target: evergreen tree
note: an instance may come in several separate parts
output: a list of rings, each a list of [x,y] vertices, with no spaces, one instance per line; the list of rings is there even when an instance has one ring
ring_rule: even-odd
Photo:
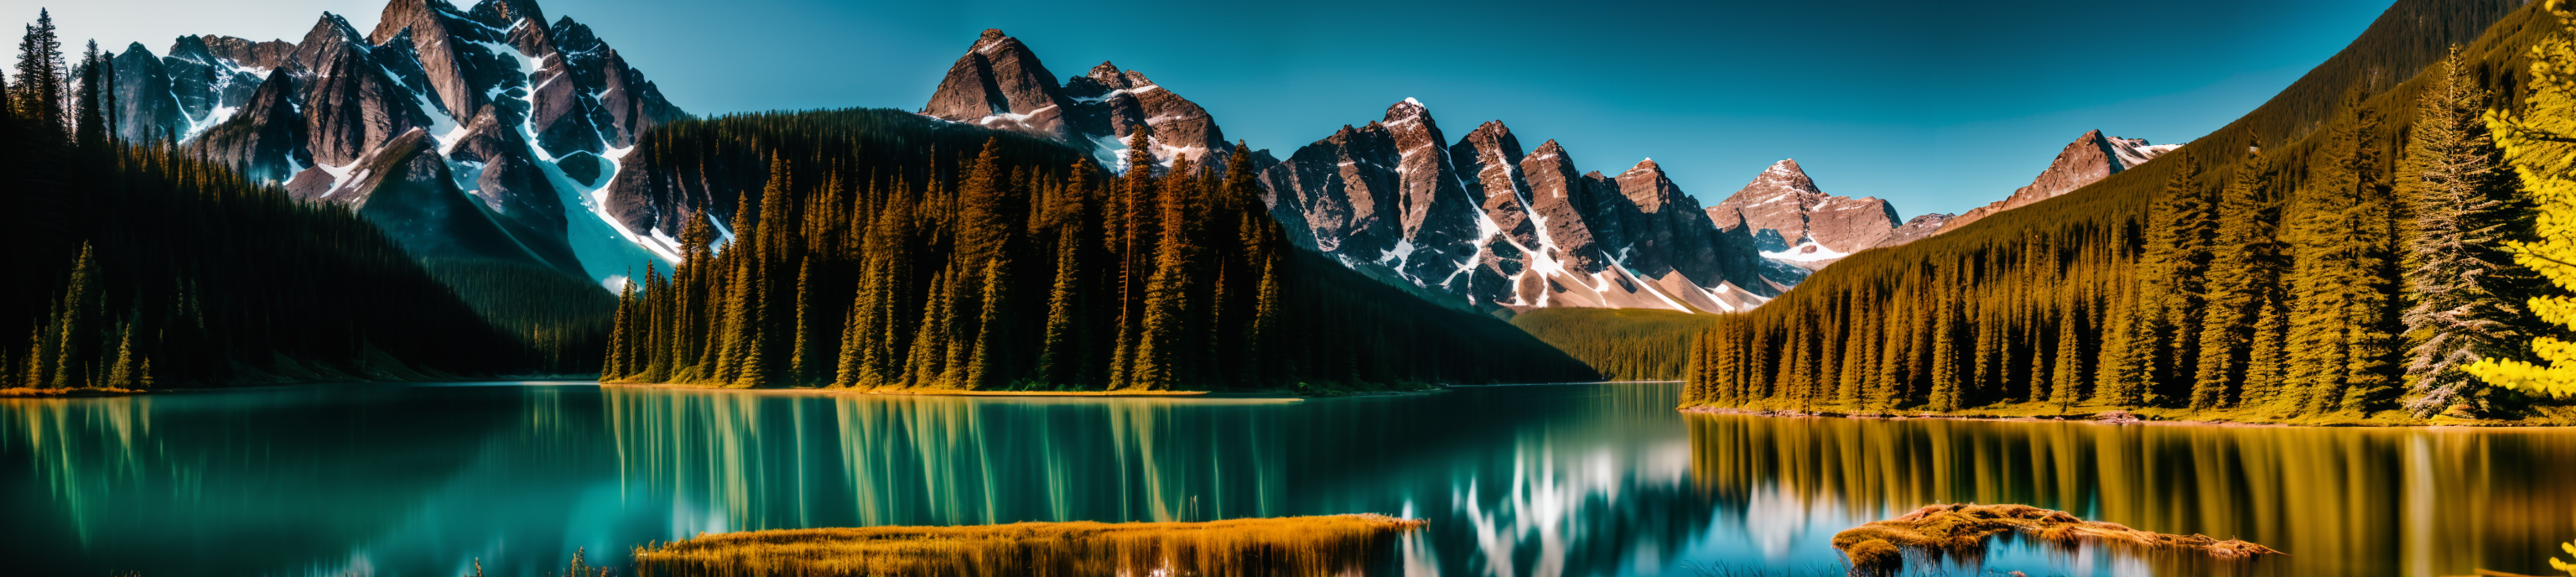
[[[74,267],[61,306],[53,338],[58,344],[55,348],[49,387],[58,389],[92,386],[88,358],[91,353],[86,345],[92,341],[91,334],[102,305],[100,270],[91,247],[85,243]]]
[[[2576,298],[2568,295],[2576,283],[2576,239],[2576,41],[2563,29],[2536,45],[2523,111],[2489,111],[2484,117],[2496,143],[2518,176],[2524,194],[2535,207],[2531,240],[2507,242],[2516,262],[2546,278],[2556,290],[2526,301],[2531,313],[2565,329],[2576,329]],[[2506,358],[2483,358],[2463,370],[2496,386],[2556,397],[2576,396],[2576,345],[2548,335],[2531,336],[2528,347],[2541,364]],[[2555,1],[2547,6],[2562,25],[2576,24],[2576,15]]]
[[[2418,117],[2395,188],[2412,213],[2403,259],[2406,297],[2410,305],[2403,317],[2411,349],[2405,369],[2409,395],[2404,408],[2421,418],[2465,401],[2475,378],[2459,369],[2489,357],[2512,357],[2512,344],[2523,338],[2518,307],[2502,295],[2524,293],[2514,284],[2521,272],[2511,268],[2500,243],[2516,232],[2516,211],[2508,203],[2515,191],[2507,173],[2497,169],[2502,155],[2492,144],[2481,117],[2488,98],[2465,69],[2460,47],[2452,46],[2449,57],[2437,66],[2418,106]]]
[[[106,144],[107,130],[102,112],[101,86],[112,79],[101,74],[105,71],[105,61],[101,57],[96,43],[93,39],[88,43],[77,72],[79,76],[79,86],[75,96],[74,117],[74,142],[80,146],[94,148]]]
[[[18,92],[14,96],[19,118],[30,120],[32,127],[64,135],[64,125],[60,118],[65,112],[63,92],[66,74],[62,59],[60,40],[48,10],[41,9],[37,21],[27,26],[19,48],[20,59],[16,67]]]
[[[2278,281],[2280,265],[2273,227],[2278,215],[2277,203],[2267,197],[2271,177],[2258,144],[2241,158],[2226,186],[2222,189],[2215,246],[2231,248],[2214,253],[2210,269],[2221,273],[2211,275],[2190,406],[2195,409],[2207,409],[2236,404],[2241,393],[2254,325],[2261,307],[2261,295]]]
[[[2137,266],[2141,275],[2138,302],[2143,343],[2151,348],[2139,375],[2124,377],[2146,385],[2137,399],[2144,404],[2168,405],[2187,396],[2197,372],[2191,363],[2197,360],[2201,316],[2206,292],[2206,272],[2213,256],[2211,244],[2215,236],[2216,218],[2199,183],[2200,167],[2189,154],[2178,154],[2171,162],[2181,163],[2148,211],[2147,244]]]
[[[1058,229],[1055,258],[1056,268],[1051,286],[1047,320],[1039,357],[1037,375],[1042,381],[1061,385],[1077,383],[1076,369],[1081,325],[1077,308],[1082,297],[1081,289],[1080,250],[1083,239],[1078,226],[1068,225]]]
[[[2294,195],[2284,236],[2294,267],[2285,283],[2291,289],[2286,374],[2300,413],[2319,414],[2348,409],[2366,409],[2368,401],[2393,388],[2396,345],[2389,321],[2393,320],[2392,275],[2394,270],[2387,244],[2394,235],[2392,213],[2378,181],[2378,150],[2373,140],[2379,120],[2357,92],[2346,97],[2346,115],[2332,126],[2324,155],[2311,169],[2311,180]]]

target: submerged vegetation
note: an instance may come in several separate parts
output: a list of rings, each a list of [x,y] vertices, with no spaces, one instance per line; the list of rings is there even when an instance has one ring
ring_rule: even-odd
[[[2142,552],[2181,551],[2201,553],[2220,560],[2236,560],[2281,553],[2263,546],[2238,540],[2219,540],[2201,535],[2182,536],[2138,530],[2114,523],[2085,521],[2065,512],[2020,505],[1939,504],[1922,507],[1904,515],[1840,532],[1833,537],[1833,546],[1847,555],[1854,574],[1893,575],[1903,569],[1907,550],[1936,561],[1946,554],[1972,560],[1983,555],[1988,538],[2006,532],[2063,546],[2086,544],[2108,545]]]
[[[638,547],[634,554],[636,573],[643,576],[696,577],[791,575],[815,577],[933,575],[965,576],[1054,575],[1326,576],[1360,574],[1387,557],[1397,536],[1422,526],[1423,522],[1376,515],[1340,515],[1194,522],[1125,523],[1069,522],[947,527],[883,527],[774,530],[708,535],[671,543]]]
[[[1159,176],[1149,168],[1111,175],[1078,151],[1052,142],[886,110],[843,110],[676,122],[649,133],[632,157],[646,194],[732,210],[688,214],[677,239],[686,258],[675,272],[643,271],[640,290],[621,297],[602,380],[749,387],[826,386],[872,390],[1141,390],[1418,388],[1427,383],[1590,380],[1595,374],[1580,363],[1492,317],[1433,305],[1293,246],[1264,209],[1245,149],[1209,156],[1224,165],[1205,170],[1184,157]],[[1151,168],[1157,160],[1138,146],[1125,165]]]
[[[2525,356],[2519,342],[2548,331],[2524,302],[2544,289],[2532,271],[2503,262],[2502,242],[2556,234],[2549,220],[2576,204],[2516,187],[2480,113],[2495,110],[2551,114],[2549,76],[2524,73],[2534,46],[2558,30],[2558,17],[2536,5],[2511,12],[2468,46],[2444,47],[2473,33],[2467,12],[2409,17],[2402,3],[2350,47],[2264,107],[2181,149],[2065,196],[1996,215],[1954,232],[1901,246],[1857,253],[1749,314],[1723,316],[1695,339],[1684,405],[1830,412],[1977,412],[1999,407],[2055,407],[2060,414],[2153,409],[2253,421],[2313,420],[2418,422],[2437,417],[2512,417],[2558,401],[2476,384],[2463,367]],[[2565,174],[2566,168],[2515,161],[2525,173]],[[2543,71],[2576,65],[2553,56],[2536,65]],[[2381,70],[2422,71],[2408,79]],[[2547,152],[2512,157],[2566,158]]]

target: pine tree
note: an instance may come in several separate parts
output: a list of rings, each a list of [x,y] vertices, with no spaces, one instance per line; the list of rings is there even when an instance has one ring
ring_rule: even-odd
[[[2410,393],[2404,408],[2419,417],[2429,416],[2465,399],[2475,379],[2459,369],[2489,357],[2512,357],[2512,344],[2523,338],[2518,307],[2499,293],[2521,293],[2515,285],[2519,271],[2508,268],[2508,257],[2499,244],[2515,231],[2515,211],[2507,204],[2514,192],[2509,176],[2498,168],[2502,154],[2493,146],[2481,116],[2488,97],[2466,70],[2460,47],[2453,46],[2447,58],[2432,70],[2432,81],[2419,102],[2417,118],[2396,189],[2413,216],[2403,253],[2405,293],[2411,305],[2403,317],[2411,350],[2404,372]]]
[[[103,384],[107,387],[125,389],[140,389],[144,387],[139,379],[134,339],[135,328],[134,322],[128,321],[120,331],[119,345],[107,379]]]
[[[2140,303],[2139,288],[2135,283],[2123,279],[2116,283],[2115,294],[2105,314],[2106,320],[2096,357],[2099,364],[2095,372],[2094,400],[2114,406],[2131,407],[2140,404],[2151,371],[2151,347],[2147,342],[2148,321]]]
[[[1013,376],[1007,363],[1013,356],[1010,345],[1018,337],[1011,333],[1005,316],[1009,306],[1009,291],[1006,262],[997,257],[986,259],[981,276],[983,282],[981,314],[966,387],[978,390],[998,390],[1010,385]]]
[[[91,386],[91,376],[88,372],[89,345],[102,304],[100,269],[89,243],[84,243],[71,275],[60,310],[53,339],[59,344],[55,349],[49,387],[59,389]]]
[[[2278,281],[2280,267],[2273,229],[2279,207],[2268,197],[2271,176],[2258,144],[2241,158],[2220,196],[2215,245],[2232,249],[2215,252],[2210,269],[2224,273],[2211,275],[2190,406],[2197,410],[2232,405],[2240,400],[2249,348],[2253,337],[2253,327],[2261,306],[2259,296]]]
[[[2525,195],[2535,206],[2532,240],[2507,242],[2516,262],[2545,277],[2557,289],[2526,302],[2531,314],[2565,328],[2576,328],[2576,299],[2567,294],[2576,287],[2576,236],[2576,41],[2564,29],[2535,45],[2523,112],[2489,111],[2484,117],[2496,143],[2518,176]],[[2576,396],[2576,347],[2561,339],[2545,335],[2532,337],[2528,346],[2540,364],[2505,358],[2484,358],[2463,370],[2493,385],[2556,397]],[[2563,3],[2551,2],[2547,9],[2564,25],[2576,25],[2576,14],[2571,14]]]
[[[105,62],[101,57],[96,43],[93,39],[87,45],[78,69],[79,85],[75,98],[74,115],[74,141],[81,146],[94,148],[105,145],[107,134],[107,128],[103,121],[100,86],[110,79],[101,75],[105,70]]]
[[[1044,383],[1060,386],[1075,384],[1075,372],[1079,365],[1080,320],[1077,315],[1081,297],[1080,248],[1083,240],[1077,225],[1069,225],[1059,228],[1055,258],[1056,267],[1048,304],[1048,316],[1037,365],[1037,377]]]
[[[1197,195],[1197,177],[1186,158],[1174,161],[1171,173],[1162,180],[1161,197],[1157,203],[1162,210],[1156,219],[1160,226],[1152,274],[1147,287],[1135,362],[1133,388],[1145,390],[1170,390],[1183,379],[1181,350],[1189,332],[1184,306],[1192,284],[1200,280],[1192,276],[1191,261],[1197,257],[1193,235],[1191,198]]]
[[[2367,408],[2369,402],[2394,387],[2392,369],[2397,346],[2389,322],[2394,320],[2391,293],[2394,269],[2387,243],[2395,235],[2385,192],[2379,190],[2377,148],[2372,141],[2379,121],[2356,91],[2345,98],[2345,116],[2330,129],[2326,151],[2313,168],[2310,181],[2294,195],[2284,236],[2295,265],[2286,283],[2290,289],[2287,377],[2297,396],[2297,411],[2308,414]]]
[[[2170,177],[2165,188],[2149,209],[2146,251],[2140,256],[2139,320],[2147,325],[2140,333],[2151,348],[2143,373],[2135,377],[2146,385],[2139,400],[2145,404],[2167,405],[2186,398],[2197,372],[2191,363],[2197,360],[2200,319],[2206,293],[2206,270],[2213,256],[2211,243],[2215,236],[2216,218],[2198,182],[2200,167],[2189,154],[2176,154],[2172,161],[2182,163]]]
[[[41,9],[36,23],[27,26],[19,48],[15,101],[18,110],[17,117],[32,120],[36,128],[53,130],[56,135],[64,134],[65,124],[60,120],[65,111],[63,90],[66,81],[59,37],[48,10]]]
[[[812,293],[816,288],[814,276],[813,257],[799,259],[797,282],[794,288],[794,331],[790,348],[791,365],[787,374],[788,383],[801,386],[807,384],[822,374],[822,366],[817,356],[822,344],[813,341],[812,334],[819,326],[820,319],[814,317],[821,313],[814,309],[820,298]]]

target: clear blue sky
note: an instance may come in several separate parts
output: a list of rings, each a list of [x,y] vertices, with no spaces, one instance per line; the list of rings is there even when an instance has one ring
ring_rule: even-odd
[[[1530,148],[1551,137],[1565,144],[1583,169],[1614,173],[1651,156],[1705,204],[1719,201],[1778,158],[1797,158],[1829,193],[1890,198],[1904,215],[1961,211],[2002,197],[2034,176],[2065,143],[2089,128],[2164,144],[2200,137],[2258,104],[2356,37],[2392,0],[2169,0],[2158,2],[1984,1],[1671,2],[1614,6],[1575,2],[1430,2],[1318,0],[1285,3],[989,1],[844,2],[813,0],[539,0],[550,16],[568,15],[589,24],[659,84],[674,102],[694,113],[860,106],[917,109],[982,28],[1000,28],[1028,43],[1058,76],[1078,73],[1105,59],[1138,71],[1210,110],[1228,135],[1282,156],[1347,124],[1377,120],[1387,105],[1410,96],[1426,102],[1453,140],[1484,120],[1504,119]],[[31,21],[38,5],[51,5],[67,40],[95,38],[116,48],[138,39],[159,54],[182,32],[296,40],[324,9],[341,13],[363,29],[373,26],[382,0],[0,0],[0,17]]]

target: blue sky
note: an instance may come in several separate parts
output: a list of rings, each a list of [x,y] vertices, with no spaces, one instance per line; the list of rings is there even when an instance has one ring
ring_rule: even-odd
[[[1424,101],[1453,140],[1485,120],[1503,119],[1529,148],[1557,138],[1584,169],[1614,173],[1650,156],[1705,205],[1725,198],[1773,161],[1796,157],[1828,193],[1889,198],[1904,215],[1960,211],[2003,197],[2044,168],[2059,148],[2089,128],[2164,144],[2197,138],[2252,108],[2356,37],[2392,0],[2175,0],[2121,3],[2054,0],[1602,3],[1311,0],[1291,3],[1167,2],[838,2],[811,0],[540,0],[550,17],[569,15],[592,26],[686,110],[699,113],[861,106],[917,109],[982,28],[1000,28],[1028,43],[1060,78],[1107,59],[1208,108],[1229,136],[1285,156],[1299,146],[1380,117],[1386,106],[1409,96]],[[0,0],[0,17],[31,21],[38,6],[52,6],[70,47],[92,37],[113,49],[137,40],[158,53],[183,32],[295,40],[327,9],[369,29],[382,0]]]

